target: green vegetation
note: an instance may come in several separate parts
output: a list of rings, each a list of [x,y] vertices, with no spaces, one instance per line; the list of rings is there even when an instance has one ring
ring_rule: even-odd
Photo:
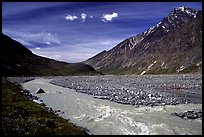
[[[201,66],[191,65],[193,66],[190,66],[186,68],[182,71],[179,73],[190,73],[197,72]]]
[[[175,66],[174,68],[169,68],[165,69],[159,68],[161,69],[154,69],[150,70],[146,73],[144,74],[175,74],[176,70]]]
[[[5,78],[3,78],[2,81],[2,128],[1,135],[87,135],[87,134],[84,128],[78,127],[59,116],[50,111],[46,108],[28,99],[28,97],[24,95],[24,94],[20,85],[16,85],[10,82]]]
[[[106,68],[100,69],[97,71],[104,73],[102,74],[111,75],[129,75],[134,74],[138,75],[144,70],[140,70],[138,69],[133,67],[131,68],[123,68],[117,67],[119,68]],[[175,70],[179,69],[174,66],[170,68],[157,68],[159,67],[152,69],[148,70],[144,75],[151,74],[157,75],[162,74],[174,74],[178,72]],[[179,72],[179,73],[183,74],[188,73],[192,73],[201,72],[202,66],[202,65],[199,66],[193,65],[191,66],[190,66]],[[179,66],[178,64],[175,65]]]

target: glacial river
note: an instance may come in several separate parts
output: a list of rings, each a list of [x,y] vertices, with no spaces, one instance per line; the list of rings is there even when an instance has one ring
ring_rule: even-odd
[[[181,112],[187,110],[198,109],[202,109],[202,104],[189,104],[171,105],[151,107],[144,107],[136,108],[130,105],[125,105],[117,103],[107,100],[97,99],[90,95],[80,93],[76,92],[72,89],[60,87],[49,83],[50,79],[39,78],[22,84],[23,88],[30,90],[32,94],[34,94],[39,97],[48,106],[46,107],[51,107],[55,110],[60,109],[59,115],[66,119],[70,119],[71,122],[77,125],[85,128],[89,130],[88,134],[101,135],[147,135],[151,134],[168,135],[202,135],[202,121],[198,120],[186,120],[176,116],[172,116],[171,113],[176,112]],[[40,94],[35,94],[39,88],[44,89],[46,93]]]

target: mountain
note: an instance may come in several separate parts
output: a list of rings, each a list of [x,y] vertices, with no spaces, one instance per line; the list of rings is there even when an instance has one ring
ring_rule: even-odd
[[[50,59],[44,57],[38,56],[34,54],[24,46],[20,43],[3,34],[2,34],[1,55],[1,75],[4,76],[40,76],[47,75],[45,76],[60,75],[97,75],[101,74],[94,70],[94,68],[89,65],[84,64],[80,63],[67,63]]]
[[[202,11],[198,11],[187,7],[177,7],[170,12],[168,16],[164,17],[162,21],[150,28],[146,31],[142,33],[124,40],[109,51],[104,51],[89,59],[83,62],[92,66],[97,70],[105,74],[141,74],[139,75],[148,74],[165,74],[188,73],[202,73]]]

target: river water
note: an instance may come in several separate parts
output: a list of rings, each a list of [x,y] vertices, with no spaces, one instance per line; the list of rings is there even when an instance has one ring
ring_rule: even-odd
[[[37,79],[27,82],[22,84],[23,88],[30,90],[31,93],[39,97],[48,106],[46,107],[51,107],[55,110],[59,109],[62,110],[58,114],[64,118],[69,120],[77,125],[85,128],[89,130],[89,134],[100,135],[151,135],[155,134],[164,135],[202,135],[202,121],[198,120],[186,120],[176,116],[172,116],[171,113],[176,112],[180,112],[188,110],[197,109],[202,109],[202,104],[189,104],[171,105],[151,107],[145,107],[135,108],[134,106],[121,104],[117,103],[107,100],[97,99],[90,95],[79,93],[71,89],[58,86],[49,83],[52,79],[37,78]],[[44,89],[46,93],[40,94],[35,94],[39,88]]]

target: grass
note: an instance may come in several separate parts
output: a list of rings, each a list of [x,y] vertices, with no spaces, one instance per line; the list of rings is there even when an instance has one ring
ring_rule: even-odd
[[[174,74],[176,72],[176,68],[175,67],[173,68],[161,69],[163,68],[150,70],[145,74]]]
[[[192,73],[198,71],[199,67],[202,67],[200,66],[199,66],[194,65],[190,66],[186,68],[182,71],[179,73]]]
[[[24,95],[24,94],[20,85],[16,85],[12,83],[5,78],[2,78],[2,128],[1,135],[87,135],[86,130],[71,123],[69,121],[62,118],[50,111],[46,108],[28,99],[28,97]]]

